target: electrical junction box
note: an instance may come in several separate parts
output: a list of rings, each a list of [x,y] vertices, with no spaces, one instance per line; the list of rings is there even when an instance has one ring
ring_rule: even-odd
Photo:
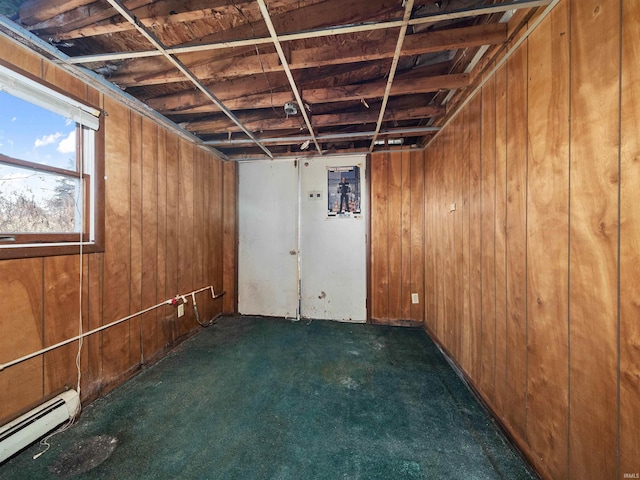
[[[177,310],[177,314],[178,318],[184,316],[184,304],[179,304]]]

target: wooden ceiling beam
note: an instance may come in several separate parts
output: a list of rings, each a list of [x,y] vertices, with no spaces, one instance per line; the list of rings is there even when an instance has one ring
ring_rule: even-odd
[[[219,99],[225,101],[259,94],[270,95],[269,91],[278,90],[288,85],[288,79],[280,72],[265,74],[257,74],[214,83],[210,87]],[[340,85],[340,77],[355,75],[361,81],[375,80],[383,76],[383,72],[388,71],[388,61],[359,64],[348,64],[334,67],[330,73],[324,69],[312,70],[299,70],[296,75],[296,81],[302,85],[307,85],[320,82]],[[182,111],[207,105],[209,101],[202,93],[196,90],[191,90],[146,99],[145,103],[152,108],[162,113],[181,113]]]
[[[316,136],[319,142],[343,141],[356,140],[369,140],[373,137],[374,131],[348,132],[336,132],[325,132]],[[408,128],[398,128],[379,132],[379,136],[387,138],[398,138],[423,135],[427,133],[434,133],[440,130],[438,127],[410,127]],[[271,136],[258,136],[259,140],[266,145],[292,145],[301,143],[311,139],[310,135],[294,135],[277,137]],[[245,138],[235,139],[222,138],[214,140],[207,140],[203,142],[206,145],[213,146],[217,148],[226,148],[253,147],[253,142],[249,139]]]
[[[219,18],[237,13],[236,8],[227,0],[192,0],[188,2],[176,2],[172,0],[165,0],[141,6],[135,9],[134,12],[143,25],[152,27],[189,22],[209,18]],[[85,38],[118,33],[133,30],[131,23],[113,18],[114,10],[102,12],[102,16],[110,15],[100,21],[95,18],[90,22],[72,29],[64,28],[53,36],[54,41],[64,41],[79,38]],[[250,0],[237,0],[236,4],[242,5],[250,2]],[[249,14],[254,17],[252,21],[257,20],[254,15]]]
[[[279,89],[289,85],[287,78],[279,73],[275,74],[268,74],[268,80],[263,74],[256,74],[244,77],[218,82],[209,86],[214,92],[219,99],[225,101],[245,95],[251,95],[268,91],[271,89]],[[196,108],[207,105],[209,101],[200,91],[191,89],[190,90],[146,99],[145,103],[156,111],[167,113],[179,113],[190,108]]]
[[[37,23],[41,21],[78,7],[92,3],[96,0],[28,0],[21,4],[18,10],[19,17],[22,23],[27,24]]]
[[[400,55],[416,55],[476,46],[503,43],[506,39],[507,26],[503,24],[483,25],[416,34],[407,36]],[[397,38],[390,38],[381,42],[366,44],[354,41],[345,43],[334,40],[325,46],[291,51],[290,69],[300,69],[391,58],[394,54]],[[265,72],[283,71],[277,53],[218,61],[190,67],[191,71],[200,79],[220,80]],[[152,85],[181,81],[185,78],[176,71],[159,74],[150,71],[145,74],[115,74],[108,79],[121,86]]]
[[[77,7],[71,10],[66,11],[31,25],[26,26],[28,30],[36,33],[43,32],[64,32],[79,28],[114,17],[119,14],[107,3],[97,2]],[[148,4],[150,0],[129,0],[126,4],[128,8],[134,10]]]
[[[233,28],[220,31],[213,35],[200,39],[199,45],[188,45],[181,47],[173,47],[169,49],[170,53],[180,54],[180,60],[190,68],[216,61],[222,61],[231,52],[234,57],[245,55],[254,52],[257,45],[272,44],[272,40],[268,35],[263,21],[243,24]],[[342,4],[339,9],[327,9],[326,5],[313,5],[300,7],[287,14],[273,15],[274,23],[277,30],[290,31],[291,25],[295,25],[297,31],[318,29],[330,25],[350,23],[359,20],[373,21],[384,17],[388,12],[393,11],[393,5],[397,9],[398,2],[391,0],[385,0],[377,5],[375,15],[367,14],[370,10],[371,2],[367,0],[348,0]],[[118,74],[144,75],[154,72],[158,75],[172,75],[172,70],[158,71],[158,66],[154,57],[130,60],[120,67]],[[212,51],[208,49],[212,45],[223,46],[229,41],[233,41],[239,39],[249,39],[240,43],[234,42],[235,47]],[[109,61],[113,56],[108,55],[104,56],[100,55],[95,57],[100,61]],[[206,50],[189,51],[185,53],[181,52],[181,48],[198,49],[205,45]],[[74,61],[86,62],[81,58]],[[118,53],[115,58],[121,58]],[[145,54],[154,52],[141,52]],[[128,54],[123,54],[126,59]],[[268,36],[259,37],[264,34]],[[259,40],[254,43],[255,38]]]
[[[385,92],[386,82],[374,82],[369,84],[355,85],[350,85],[328,88],[322,88],[302,90],[302,97],[304,102],[310,105],[321,103],[328,103],[368,99],[382,98]],[[435,76],[418,79],[398,79],[393,83],[390,95],[394,96],[427,93],[462,88],[469,85],[469,74],[462,74]],[[292,93],[286,92],[265,93],[224,100],[225,105],[232,110],[238,110],[268,108],[273,106],[280,108],[287,102],[294,101]],[[215,112],[219,110],[212,105],[201,105],[193,107],[186,107],[178,111],[165,110],[159,109],[159,113],[168,114],[174,113],[185,114],[193,114]]]
[[[522,11],[547,4],[552,0],[515,0],[494,5],[420,16],[410,20],[408,24],[415,27],[434,24],[443,21],[447,21],[512,10]],[[367,32],[382,31],[392,28],[400,28],[402,21],[394,20],[370,20],[364,23],[349,25],[335,25],[325,28],[318,28],[279,35],[279,40],[285,42],[297,40]],[[237,47],[243,47],[270,43],[270,37],[254,37],[249,39],[223,41],[171,47],[167,51],[172,54],[191,54],[197,52],[201,53],[207,51],[225,49],[244,50]],[[148,57],[158,56],[157,52],[153,50],[146,51],[122,52],[92,55],[82,55],[70,58],[66,61],[76,64],[125,60],[132,58],[138,59]],[[121,73],[134,73],[126,68]],[[191,59],[182,58],[188,63]],[[211,60],[210,56],[204,60]],[[141,62],[135,62],[137,66]]]
[[[291,128],[292,129],[298,128],[304,131],[304,123],[301,117],[297,116],[286,118],[269,116],[265,118],[265,114],[252,112],[248,114],[238,114],[239,120],[250,130],[254,132]],[[320,115],[316,115],[311,118],[312,125],[316,128],[341,125],[352,125],[375,124],[378,119],[378,111],[365,110],[361,112],[341,113]],[[428,105],[419,107],[403,109],[390,109],[385,113],[384,121],[419,119],[443,116],[446,112],[445,106],[436,106]],[[217,134],[225,132],[237,132],[241,130],[224,116],[214,119],[183,123],[181,126],[198,135],[209,134]]]
[[[165,48],[155,35],[139,22],[135,15],[124,6],[121,0],[107,0],[121,15],[134,25],[137,31],[141,34],[157,49],[162,52],[164,57],[171,61],[178,70],[201,91],[214,103],[219,107],[228,118],[239,129],[247,134],[247,136],[254,140],[255,144],[270,157],[273,158],[272,153],[254,137],[252,133],[246,128],[238,118],[219,101],[202,82],[177,59],[168,54]]]

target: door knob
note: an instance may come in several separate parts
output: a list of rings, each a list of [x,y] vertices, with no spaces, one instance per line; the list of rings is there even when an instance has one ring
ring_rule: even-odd
[[[291,249],[289,253],[292,257],[293,256],[297,255],[297,251],[292,249],[292,251]]]

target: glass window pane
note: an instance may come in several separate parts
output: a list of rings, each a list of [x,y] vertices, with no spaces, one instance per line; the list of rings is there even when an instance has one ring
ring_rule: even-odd
[[[81,214],[79,206],[80,179],[76,178],[28,169],[0,163],[0,233],[79,233],[81,229]]]
[[[71,170],[76,170],[76,123],[62,116],[13,96],[0,91],[0,153],[10,157],[50,166]]]

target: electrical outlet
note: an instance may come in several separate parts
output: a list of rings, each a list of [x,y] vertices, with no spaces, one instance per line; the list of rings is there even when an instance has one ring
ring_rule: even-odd
[[[184,316],[184,304],[179,304],[177,310],[177,314],[178,318]]]
[[[412,293],[411,296],[412,304],[418,304],[419,302],[419,297],[418,293]]]

